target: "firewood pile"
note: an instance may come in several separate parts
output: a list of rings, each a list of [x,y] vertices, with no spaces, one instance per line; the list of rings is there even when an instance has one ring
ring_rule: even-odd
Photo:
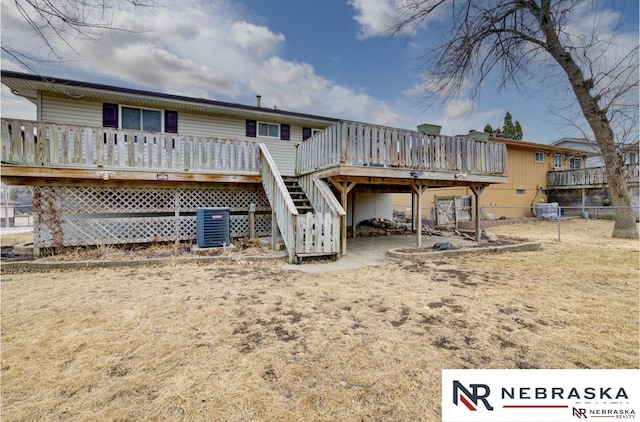
[[[400,235],[404,234],[408,229],[406,225],[394,222],[388,219],[376,217],[368,220],[361,221],[356,227],[356,236],[362,237],[377,236]]]

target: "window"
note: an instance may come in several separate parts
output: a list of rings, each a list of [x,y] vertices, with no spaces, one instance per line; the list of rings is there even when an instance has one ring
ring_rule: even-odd
[[[305,127],[303,127],[303,141],[322,132],[322,130],[313,128]]]
[[[634,165],[638,163],[638,154],[633,152],[630,152],[628,158],[628,164],[630,165]]]
[[[559,168],[561,168],[563,165],[563,158],[561,154],[556,154],[554,158],[554,167]]]
[[[535,161],[538,162],[544,162],[544,153],[540,152],[536,152],[535,155]]]
[[[103,106],[103,127],[117,128],[155,132],[159,132],[178,133],[178,111],[148,109],[131,107],[105,103]]]
[[[124,129],[141,130],[145,131],[160,132],[162,131],[162,111],[156,110],[134,108],[122,106],[121,109],[121,119],[122,117],[121,127]]]
[[[571,158],[570,161],[570,168],[573,169],[578,169],[582,168],[582,159],[580,158]]]
[[[516,192],[517,195],[525,195],[525,189],[517,189]]]
[[[280,138],[280,125],[276,124],[258,122],[258,136],[265,137],[276,138]]]

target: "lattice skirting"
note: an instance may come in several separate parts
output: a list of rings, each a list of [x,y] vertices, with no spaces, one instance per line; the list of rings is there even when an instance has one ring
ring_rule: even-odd
[[[89,187],[67,187],[35,186],[34,191],[34,245],[39,248],[48,247],[180,241],[196,239],[196,209],[202,207],[230,207],[230,231],[233,238],[249,236],[249,204],[256,204],[255,229],[257,237],[271,235],[271,212],[267,197],[262,189],[241,187],[209,188],[183,188],[177,189],[161,188]]]

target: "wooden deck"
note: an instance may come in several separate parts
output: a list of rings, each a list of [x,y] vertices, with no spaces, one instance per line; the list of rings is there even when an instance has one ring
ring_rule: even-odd
[[[506,183],[507,156],[506,145],[499,143],[479,141],[464,137],[428,136],[415,131],[403,130],[359,123],[342,121],[335,124],[301,144],[298,148],[296,163],[296,174],[301,175],[313,173],[322,178],[334,178],[368,184],[391,184],[405,187],[418,182],[427,183],[432,186],[452,186],[456,185]]]
[[[587,168],[556,171],[551,171],[547,173],[547,185],[549,189],[567,189],[590,188],[601,188],[607,186],[607,175],[604,167],[594,167],[592,168]],[[639,165],[625,165],[625,172],[628,183],[638,185],[639,179]]]
[[[1,119],[0,158],[3,164],[2,171],[3,180],[7,183],[28,184],[34,180],[67,180],[99,183],[103,181],[138,181],[200,183],[204,182],[223,183],[260,183],[259,150],[257,143],[240,140],[179,134],[157,133],[19,120]]]

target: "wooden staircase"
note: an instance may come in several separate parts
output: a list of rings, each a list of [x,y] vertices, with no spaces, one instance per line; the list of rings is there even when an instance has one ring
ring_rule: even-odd
[[[297,178],[291,177],[283,176],[283,180],[288,191],[299,214],[302,215],[308,213],[308,212],[315,213],[314,208],[303,190],[299,184]]]

